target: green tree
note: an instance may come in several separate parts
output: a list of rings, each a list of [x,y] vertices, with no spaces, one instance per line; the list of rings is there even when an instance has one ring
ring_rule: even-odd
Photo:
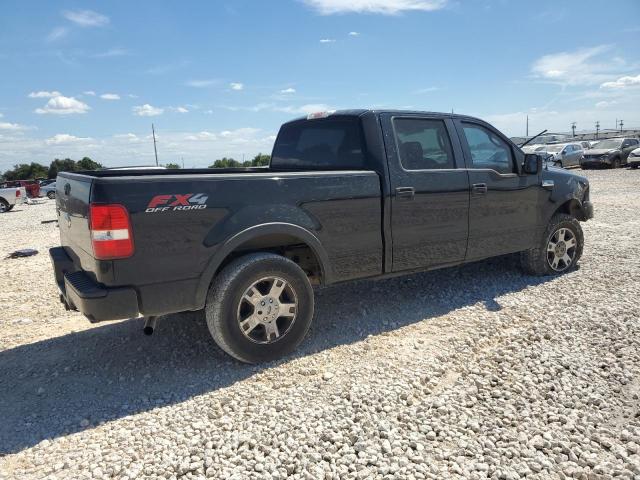
[[[268,166],[270,162],[272,156],[260,153],[254,157],[250,162],[250,166]]]
[[[56,178],[59,172],[65,171],[70,172],[77,171],[78,167],[77,163],[71,159],[67,158],[62,160],[60,159],[56,159],[51,162],[48,172],[48,178]]]
[[[223,157],[222,159],[219,159],[215,161],[213,165],[209,166],[209,168],[234,168],[242,166],[242,164],[234,159],[232,158]]]
[[[165,168],[170,169],[179,169],[182,167],[178,164],[174,163],[167,163],[166,165],[165,163]]]
[[[84,157],[79,161],[77,163],[77,169],[80,170],[98,170],[104,168],[100,163],[94,161],[88,157]]]
[[[14,180],[24,180],[40,178],[47,178],[47,167],[37,163],[33,162],[30,164],[24,164],[14,165],[14,169],[4,172],[3,176],[7,181]]]

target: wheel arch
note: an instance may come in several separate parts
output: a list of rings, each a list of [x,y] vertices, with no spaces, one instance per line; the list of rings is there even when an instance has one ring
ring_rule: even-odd
[[[328,256],[319,239],[309,230],[294,224],[275,222],[250,227],[236,234],[227,240],[215,253],[209,260],[205,269],[200,278],[196,292],[196,303],[200,309],[205,306],[207,293],[212,282],[219,271],[232,260],[242,254],[260,251],[277,252],[289,246],[294,246],[302,248],[308,248],[319,268],[320,284],[332,284],[332,273]]]

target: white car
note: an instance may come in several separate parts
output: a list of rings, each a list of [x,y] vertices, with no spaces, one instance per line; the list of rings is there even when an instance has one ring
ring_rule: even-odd
[[[637,149],[632,150],[627,158],[627,164],[631,167],[629,168],[635,169],[639,167],[640,165],[640,148],[635,148]]]
[[[25,187],[14,187],[4,188],[0,184],[0,213],[4,213],[9,211],[13,209],[15,205],[21,204],[25,202],[27,197]]]

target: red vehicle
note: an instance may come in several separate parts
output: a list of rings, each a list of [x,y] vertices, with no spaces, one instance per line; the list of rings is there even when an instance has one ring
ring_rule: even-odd
[[[38,198],[40,195],[40,186],[38,182],[34,180],[18,180],[14,181],[5,182],[7,187],[24,187],[26,191],[29,198]]]

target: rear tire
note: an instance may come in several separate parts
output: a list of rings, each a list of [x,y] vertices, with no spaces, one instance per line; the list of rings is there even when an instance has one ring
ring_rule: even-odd
[[[551,219],[545,231],[539,246],[521,253],[521,264],[524,271],[529,274],[538,276],[547,275],[558,275],[574,269],[582,254],[584,243],[584,237],[582,229],[577,219],[567,214],[557,213]]]
[[[47,197],[50,199],[55,199],[56,195],[54,191],[51,191],[47,193]]]
[[[294,262],[279,255],[268,253],[256,253],[243,256],[231,262],[215,278],[208,292],[206,308],[206,319],[209,330],[216,344],[229,355],[245,363],[259,363],[278,359],[291,352],[301,343],[308,331],[314,315],[314,297],[313,290],[305,272]]]
[[[9,204],[6,200],[0,198],[0,213],[4,213],[10,210],[11,208]]]

